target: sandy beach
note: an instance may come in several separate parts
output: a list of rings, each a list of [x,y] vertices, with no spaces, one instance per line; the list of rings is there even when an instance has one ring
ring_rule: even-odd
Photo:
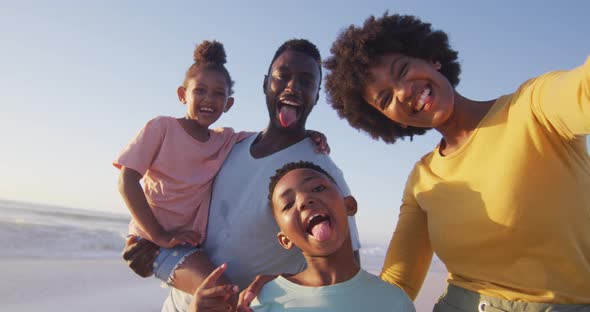
[[[66,311],[160,311],[161,305],[167,294],[167,290],[162,288],[156,280],[151,278],[143,279],[133,274],[120,259],[53,259],[19,258],[0,258],[0,264],[3,277],[0,282],[0,311],[13,311],[28,312],[47,311],[51,312]],[[433,304],[444,288],[445,273],[430,272],[419,296],[415,302],[417,311],[432,311]]]
[[[0,263],[2,270],[2,278],[0,282],[0,311],[18,311],[22,312],[33,311],[140,311],[153,312],[160,311],[161,305],[167,294],[167,290],[161,288],[156,280],[151,278],[143,279],[135,275],[126,266],[122,260],[116,259],[98,259],[87,260],[16,258],[1,258]]]
[[[434,305],[438,299],[444,292],[447,285],[446,281],[447,277],[447,273],[430,271],[427,275],[421,290],[418,296],[414,302],[415,307],[417,312],[428,312],[432,311]]]

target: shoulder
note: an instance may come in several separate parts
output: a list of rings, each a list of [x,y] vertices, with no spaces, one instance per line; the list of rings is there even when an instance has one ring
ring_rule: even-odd
[[[384,300],[382,302],[390,307],[393,305],[397,308],[391,310],[400,311],[415,311],[413,304],[405,292],[397,286],[388,283],[382,280],[378,277],[363,270],[362,273],[363,274],[362,279],[358,282],[364,287],[361,287],[371,295],[380,300]]]
[[[219,135],[230,136],[234,134],[235,134],[235,130],[233,128],[229,127],[217,127],[219,128],[212,129],[212,132]]]
[[[359,274],[360,276],[358,280],[359,284],[371,287],[377,289],[382,289],[386,293],[390,293],[397,294],[401,289],[394,285],[387,283],[377,276],[370,273],[362,269]]]
[[[553,90],[554,86],[552,83],[566,77],[575,77],[575,80],[590,80],[590,55],[586,60],[584,64],[575,68],[568,70],[559,70],[547,72],[536,77],[530,79],[521,84],[518,88],[514,94],[515,96],[524,95],[528,92],[532,92],[536,90],[545,86]],[[556,90],[554,91],[558,92],[561,90]]]
[[[529,98],[535,90],[539,90],[545,86],[549,83],[558,79],[565,74],[569,72],[565,70],[560,70],[556,71],[551,71],[529,79],[524,82],[518,87],[514,93],[507,95],[514,99],[516,99],[524,96]]]
[[[235,137],[236,134],[233,128],[229,127],[217,127],[219,128],[211,129],[211,132],[210,130],[211,135],[221,139],[224,141],[228,141]]]
[[[156,128],[154,127],[164,128],[169,126],[174,123],[178,123],[178,122],[175,117],[163,116],[157,116],[149,120],[146,124],[145,128],[151,127]]]
[[[178,122],[176,118],[175,117],[165,116],[157,116],[155,117],[148,122],[160,123],[163,123]]]
[[[168,131],[167,129],[171,127],[172,123],[177,121],[173,117],[159,116],[153,118],[146,122],[146,123],[137,135],[137,137],[148,138],[153,137],[157,137],[162,138]]]
[[[279,167],[292,162],[304,161],[311,162],[321,167],[325,170],[331,173],[332,170],[339,171],[339,169],[328,155],[320,154],[315,151],[315,146],[309,138],[306,138],[301,141],[287,148],[277,152],[265,158],[266,159]]]
[[[286,295],[291,294],[291,291],[288,286],[288,282],[285,283],[286,280],[282,280],[280,276],[265,284],[261,289],[259,294],[252,303],[253,307],[255,302],[256,303],[261,305],[268,304],[275,301],[279,297]]]
[[[233,128],[229,127],[220,127],[212,130],[211,133],[216,136],[219,137],[223,138],[224,141],[231,141],[235,143],[238,143],[255,134],[255,132],[240,131],[236,132]]]
[[[305,160],[316,163],[316,164],[327,168],[322,168],[325,170],[331,169],[335,169],[339,170],[338,166],[335,163],[329,155],[322,154],[316,152],[316,147],[310,138],[306,138],[294,146],[296,148],[295,152],[299,154],[297,156]]]
[[[294,149],[289,151],[290,159],[286,162],[301,161],[301,160],[311,162],[319,166],[330,174],[334,179],[345,195],[350,195],[350,191],[345,179],[343,171],[339,168],[329,155],[322,154],[315,151],[315,146],[311,139],[307,138],[294,146]]]
[[[430,170],[431,164],[432,166],[433,159],[436,153],[439,153],[439,146],[437,146],[434,150],[422,156],[419,160],[415,162],[413,167],[409,174],[408,178],[408,182],[412,181],[420,176],[420,171],[425,170]]]

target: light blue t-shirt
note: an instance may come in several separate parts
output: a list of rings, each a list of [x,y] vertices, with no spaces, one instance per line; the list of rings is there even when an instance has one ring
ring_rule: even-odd
[[[312,287],[295,284],[280,276],[263,287],[258,297],[252,302],[251,307],[255,312],[306,311],[339,312],[378,311],[415,312],[414,305],[407,295],[398,287],[385,282],[373,275],[361,269],[353,278],[347,281],[333,285],[318,287]]]
[[[248,286],[258,274],[298,273],[304,269],[305,261],[299,249],[286,250],[277,243],[276,235],[279,231],[268,201],[268,188],[270,177],[275,175],[275,171],[287,163],[305,160],[319,165],[333,177],[345,196],[350,195],[350,191],[344,179],[342,172],[332,161],[329,156],[316,153],[315,146],[310,139],[305,139],[291,146],[266,157],[256,159],[250,155],[250,147],[257,136],[253,135],[234,146],[214,182],[206,238],[203,247],[212,262],[217,265],[227,263],[226,276],[242,289]],[[170,295],[164,304],[162,311],[170,312],[185,311],[192,296],[172,288]],[[353,250],[358,250],[360,245],[354,217],[349,217],[349,224]]]

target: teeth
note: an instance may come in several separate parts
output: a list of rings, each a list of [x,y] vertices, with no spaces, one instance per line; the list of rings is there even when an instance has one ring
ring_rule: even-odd
[[[312,215],[310,219],[309,217],[308,224],[311,223],[312,220],[317,217],[322,216],[319,214],[314,214],[313,217]]]
[[[426,98],[430,95],[431,91],[429,88],[425,88],[421,94],[420,95],[418,100],[417,105],[415,108],[415,111],[419,112],[420,111],[424,108]]]
[[[294,106],[299,106],[299,103],[289,100],[285,100],[281,101],[282,103],[283,104]]]
[[[213,112],[215,111],[211,108],[207,107],[202,107],[201,106],[200,111],[207,112]]]

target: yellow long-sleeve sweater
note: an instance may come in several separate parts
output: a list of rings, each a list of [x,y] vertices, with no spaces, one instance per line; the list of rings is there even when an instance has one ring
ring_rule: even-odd
[[[381,278],[403,288],[414,299],[422,284],[434,251],[447,267],[451,284],[484,294],[510,300],[553,303],[590,303],[590,158],[587,151],[585,139],[590,130],[590,57],[584,65],[570,71],[552,72],[525,82],[515,93],[500,97],[465,144],[457,151],[447,156],[441,156],[437,148],[417,162],[407,182],[397,226],[390,244]]]

